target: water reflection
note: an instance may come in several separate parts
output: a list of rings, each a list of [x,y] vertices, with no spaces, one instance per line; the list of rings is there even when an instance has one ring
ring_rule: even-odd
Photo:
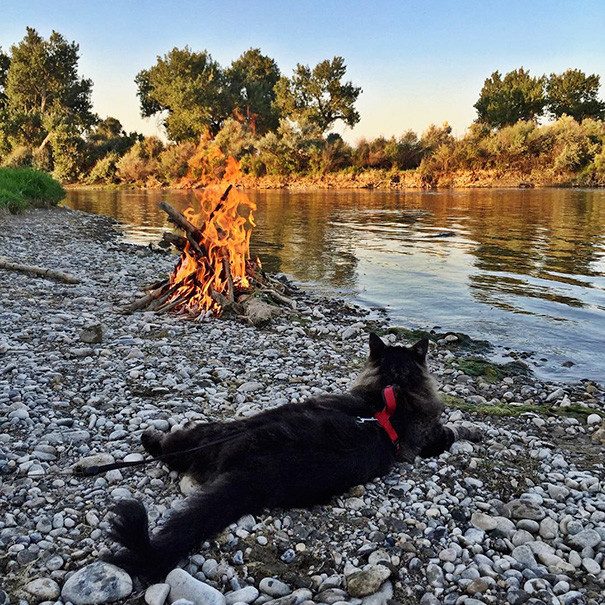
[[[436,192],[408,192],[330,191],[305,193],[283,191],[250,191],[257,204],[257,224],[252,241],[253,251],[270,271],[283,271],[299,280],[344,292],[362,302],[387,307],[395,320],[422,326],[437,325],[485,337],[515,349],[532,349],[551,358],[546,371],[573,378],[584,376],[602,379],[605,374],[601,359],[605,346],[605,190],[477,190]],[[195,200],[195,193],[174,191],[69,191],[68,204],[74,208],[110,215],[125,223],[126,236],[133,241],[149,241],[170,226],[156,205],[162,198],[182,209]],[[577,364],[571,368],[562,368],[559,363],[570,359]]]

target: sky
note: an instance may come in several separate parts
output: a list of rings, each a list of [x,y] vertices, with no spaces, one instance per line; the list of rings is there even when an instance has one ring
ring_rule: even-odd
[[[270,0],[215,2],[184,0],[51,0],[0,0],[0,46],[5,50],[22,38],[28,25],[47,37],[53,29],[80,44],[80,74],[93,80],[93,106],[100,117],[116,116],[127,130],[162,135],[161,121],[155,117],[142,119],[133,77],[142,69],[153,66],[157,56],[186,45],[195,50],[207,50],[223,65],[227,65],[248,48],[257,47],[276,60],[283,74],[290,75],[297,62],[312,65],[336,55],[345,57],[348,78],[363,89],[356,105],[362,119],[353,129],[340,125],[334,129],[351,142],[366,137],[399,135],[409,129],[421,132],[431,123],[450,122],[455,134],[462,134],[475,118],[474,106],[483,82],[495,69],[504,72],[522,66],[534,74],[559,72],[572,67],[599,74],[605,82],[605,0],[399,0],[348,1]]]

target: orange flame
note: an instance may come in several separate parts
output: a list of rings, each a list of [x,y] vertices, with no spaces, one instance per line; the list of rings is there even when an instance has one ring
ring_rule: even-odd
[[[254,264],[250,260],[249,248],[252,229],[255,225],[253,216],[256,206],[247,195],[233,186],[241,176],[238,163],[235,159],[229,157],[223,181],[196,192],[198,199],[195,207],[190,207],[182,213],[197,230],[193,240],[189,237],[181,256],[170,278],[169,287],[172,291],[168,302],[176,303],[171,307],[195,316],[209,311],[218,316],[222,312],[225,302],[233,302],[235,296],[250,287],[249,272]]]

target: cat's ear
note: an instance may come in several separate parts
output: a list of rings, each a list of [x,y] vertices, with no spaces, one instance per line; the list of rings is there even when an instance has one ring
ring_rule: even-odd
[[[429,345],[429,340],[426,336],[412,346],[411,349],[412,352],[416,358],[420,363],[425,363],[428,351]]]
[[[369,336],[369,340],[370,360],[378,361],[382,358],[385,350],[386,346],[382,340],[379,336],[372,332]]]

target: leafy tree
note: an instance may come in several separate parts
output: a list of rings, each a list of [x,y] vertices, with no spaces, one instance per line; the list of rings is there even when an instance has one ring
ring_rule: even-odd
[[[53,31],[47,41],[32,28],[28,28],[22,41],[11,47],[10,63],[6,75],[5,93],[6,97],[7,122],[11,138],[26,145],[44,147],[51,139],[55,130],[75,129],[81,133],[92,125],[97,118],[91,111],[91,80],[78,77],[79,46],[74,42],[68,43],[61,34]]]
[[[503,78],[498,70],[485,80],[479,99],[474,106],[477,110],[479,122],[483,122],[493,128],[500,128],[507,125],[511,125],[520,120],[534,120],[542,114],[546,103],[544,93],[545,77],[533,77],[522,67],[507,73]]]
[[[335,133],[331,133],[326,137],[326,141],[321,151],[320,160],[318,168],[319,172],[324,173],[333,172],[351,166],[353,158],[353,151],[350,145],[345,142],[339,134]]]
[[[96,123],[94,136],[98,138],[107,139],[116,138],[124,135],[123,127],[120,121],[116,118],[110,116]]]
[[[96,163],[86,178],[86,183],[91,184],[106,184],[115,183],[118,181],[117,174],[117,164],[121,157],[116,152],[110,152]]]
[[[278,127],[279,123],[279,113],[274,105],[275,97],[275,92],[274,88],[280,77],[280,71],[275,61],[269,57],[261,53],[260,49],[249,49],[231,64],[226,74],[231,97],[230,101],[233,107],[232,112],[237,119],[244,122],[261,135]]]
[[[73,182],[77,181],[82,172],[85,161],[85,144],[79,130],[78,125],[74,123],[62,122],[52,131],[50,140],[52,149],[53,171],[53,176],[61,182]]]
[[[403,170],[413,169],[418,167],[423,155],[423,147],[414,131],[408,129],[398,140],[394,138],[390,139],[385,147],[385,152],[391,163],[391,166]]]
[[[192,142],[184,142],[182,143],[169,145],[160,154],[158,160],[158,173],[159,178],[163,183],[170,184],[177,184],[187,174],[189,167],[189,160],[193,157],[196,152],[196,145]]]
[[[158,171],[158,160],[164,148],[162,141],[153,135],[137,141],[120,159],[116,164],[116,174],[121,181],[138,184],[145,184],[149,178],[155,176]]]
[[[111,117],[107,117],[96,124],[90,133],[87,138],[87,154],[90,167],[106,155],[110,153],[116,153],[121,156],[137,142],[143,136],[133,132],[128,134],[124,131],[120,122],[117,118]]]
[[[565,114],[574,118],[578,121],[588,118],[604,119],[605,115],[605,103],[598,98],[600,83],[599,75],[593,74],[588,76],[579,69],[569,69],[561,74],[551,74],[546,84],[546,90],[547,108],[554,118],[558,118]]]
[[[231,156],[238,160],[245,156],[254,152],[255,138],[250,130],[246,125],[230,117],[224,122],[223,126],[216,136],[214,142],[220,149],[223,154],[227,156]]]
[[[308,124],[300,126],[282,118],[278,130],[267,133],[258,143],[259,158],[265,166],[267,173],[280,175],[303,172],[309,168],[311,160],[315,153],[322,148],[324,142],[316,128]]]
[[[389,142],[385,137],[380,136],[369,141],[365,139],[360,140],[355,151],[355,165],[359,168],[380,168],[385,169],[391,167],[391,160],[388,156],[387,151],[387,146]]]
[[[329,129],[337,120],[341,120],[350,127],[354,126],[360,119],[359,113],[355,109],[354,105],[362,89],[342,80],[346,72],[346,66],[342,57],[337,56],[330,60],[325,60],[319,63],[312,69],[308,66],[298,64],[291,79],[281,77],[276,86],[276,106],[285,116],[301,123],[308,123],[318,128],[322,133]]]
[[[175,48],[162,57],[158,57],[155,65],[148,69],[140,71],[135,79],[143,117],[148,117],[161,112],[166,112],[164,123],[169,138],[177,142],[198,138],[208,130],[213,134],[217,132],[230,111],[229,98],[223,71],[218,63],[214,61],[208,51],[194,52],[188,47],[182,49]]]
[[[3,52],[0,46],[0,111],[5,108],[6,101],[6,97],[5,90],[6,82],[8,71],[10,64],[10,59],[8,55]]]
[[[436,126],[435,124],[431,124],[423,134],[420,140],[420,144],[423,154],[428,155],[433,154],[441,145],[450,146],[454,143],[454,138],[452,135],[452,129],[448,122],[444,122],[441,126]]]

